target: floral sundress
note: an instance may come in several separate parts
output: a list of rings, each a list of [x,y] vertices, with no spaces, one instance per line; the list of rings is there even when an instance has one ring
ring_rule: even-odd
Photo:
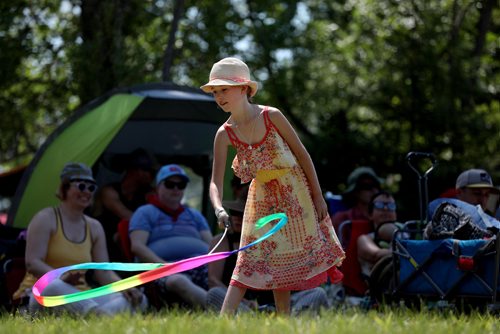
[[[295,156],[270,119],[268,113],[268,107],[264,107],[262,114],[266,128],[266,134],[260,142],[252,145],[242,142],[236,135],[230,125],[224,124],[232,144],[236,148],[237,154],[232,164],[233,172],[245,183],[251,181],[244,213],[241,240],[242,246],[254,241],[272,227],[266,226],[259,230],[255,230],[255,224],[258,219],[274,213],[283,212],[288,216],[288,223],[271,237],[245,251],[239,253],[236,266],[230,284],[246,288],[270,290],[303,290],[315,287],[325,282],[328,270],[331,277],[341,277],[336,268],[343,260],[344,254],[333,228],[329,215],[321,221],[318,220],[307,179]]]

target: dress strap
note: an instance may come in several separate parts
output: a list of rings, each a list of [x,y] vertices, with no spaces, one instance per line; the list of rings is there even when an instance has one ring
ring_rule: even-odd
[[[269,128],[272,124],[271,119],[270,121],[268,110],[269,112],[269,108],[268,106],[264,106],[263,112],[263,116],[265,124],[266,129],[270,129]]]
[[[239,142],[239,138],[236,135],[232,128],[230,127],[226,124],[224,124],[224,128],[226,131],[231,142],[234,147],[236,147],[236,142]]]
[[[62,219],[60,211],[61,210],[57,207],[53,207],[54,212],[56,219],[56,232],[60,227],[62,230]]]

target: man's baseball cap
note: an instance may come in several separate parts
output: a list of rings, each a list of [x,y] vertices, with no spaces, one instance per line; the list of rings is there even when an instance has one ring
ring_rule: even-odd
[[[186,182],[189,182],[189,178],[183,169],[179,166],[175,164],[170,164],[162,167],[157,174],[156,179],[156,184],[158,185],[163,181],[168,178],[172,176],[179,176],[183,178]]]
[[[490,175],[486,171],[482,169],[470,169],[461,173],[458,177],[456,181],[456,187],[457,189],[466,187],[471,188],[486,188],[497,189],[493,185],[492,179]]]

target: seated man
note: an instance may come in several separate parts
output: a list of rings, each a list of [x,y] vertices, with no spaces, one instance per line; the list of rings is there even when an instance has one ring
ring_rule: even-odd
[[[457,199],[473,205],[480,205],[484,211],[491,215],[495,213],[496,208],[490,208],[489,205],[490,195],[498,193],[498,189],[494,187],[491,177],[485,170],[479,169],[470,169],[465,171],[458,176],[456,183]]]
[[[358,253],[358,257],[361,267],[361,272],[367,277],[369,277],[373,266],[380,260],[391,253],[390,243],[394,233],[398,228],[396,224],[397,217],[395,200],[391,194],[385,191],[381,191],[372,197],[369,207],[369,219],[373,224],[375,232],[363,235],[357,239]]]
[[[122,220],[130,220],[133,213],[138,207],[147,203],[146,199],[147,195],[153,192],[152,182],[154,177],[154,160],[146,150],[139,148],[130,153],[126,162],[125,168],[125,172],[120,182],[113,183],[103,186],[96,196],[96,203],[94,204],[93,215],[100,221],[104,228],[106,236],[108,249],[111,261],[125,261],[120,252],[117,229],[118,223]]]
[[[177,165],[171,164],[162,167],[156,177],[157,202],[153,204],[147,204],[138,208],[131,218],[129,229],[132,253],[142,262],[148,262],[159,263],[172,262],[208,253],[209,244],[213,238],[207,222],[200,212],[185,206],[181,203],[189,178],[183,169]],[[207,270],[205,265],[182,274],[178,274],[161,279],[167,290],[174,291],[187,302],[195,306],[204,306],[206,298],[207,278]]]
[[[431,221],[437,208],[443,203],[450,203],[458,207],[465,214],[470,216],[474,224],[480,228],[484,229],[492,227],[500,228],[500,222],[493,217],[495,209],[489,204],[491,197],[495,201],[499,191],[493,185],[492,179],[488,173],[481,169],[469,169],[460,174],[456,181],[456,199],[452,198],[439,198],[429,203],[428,209],[428,220]]]

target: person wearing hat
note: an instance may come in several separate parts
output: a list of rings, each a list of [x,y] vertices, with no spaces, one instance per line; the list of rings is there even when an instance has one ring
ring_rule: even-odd
[[[212,239],[212,234],[205,218],[199,211],[182,204],[184,192],[190,180],[183,168],[175,164],[170,164],[161,167],[156,176],[156,197],[149,198],[149,203],[138,208],[131,217],[129,228],[131,250],[140,262],[157,263],[174,262],[208,253],[210,243]],[[207,270],[206,265],[186,272],[160,279],[159,281],[167,291],[176,291],[184,301],[193,306],[204,307],[206,299],[207,279]]]
[[[236,265],[236,254],[234,254],[225,259],[208,263],[208,274],[210,291],[208,291],[207,302],[208,307],[215,311],[220,311],[231,279],[232,273]],[[226,237],[218,246],[214,251],[221,252],[232,251],[240,247],[241,230],[248,188],[248,184],[241,188],[236,200],[222,202],[230,217],[230,230]],[[317,312],[322,308],[327,308],[330,306],[327,295],[323,288],[319,287],[313,289],[296,292],[291,295],[291,306],[292,314],[297,314],[303,311],[313,312]],[[273,294],[269,290],[255,291],[248,290],[243,300],[238,309],[239,312],[245,312],[253,310],[264,310],[274,309],[273,300]],[[215,247],[223,236],[222,233],[213,238],[210,248]]]
[[[375,172],[372,168],[363,166],[353,170],[348,177],[347,182],[347,188],[343,195],[343,200],[349,209],[337,212],[332,218],[332,220],[334,227],[337,232],[341,223],[348,220],[369,220],[370,215],[369,208],[372,197],[380,191],[382,180]]]
[[[207,304],[211,310],[218,311],[222,308],[223,300],[226,294],[236,262],[237,256],[234,254],[227,258],[219,261],[212,262],[208,264],[208,280],[209,288]],[[243,216],[245,205],[245,198],[237,198],[236,200],[230,201],[223,201],[223,205],[229,214],[230,224],[229,230],[226,236],[214,251],[218,252],[232,251],[239,248],[240,244],[241,232]],[[254,293],[247,291],[238,311],[248,311],[256,308],[260,305],[271,303],[273,299],[272,293],[265,291],[261,293]],[[222,233],[215,236],[211,242],[210,249],[216,246],[224,235]]]
[[[497,205],[490,203],[490,196],[498,194],[498,189],[494,187],[491,176],[484,169],[470,169],[461,173],[456,180],[456,197],[460,200],[473,205],[479,205],[487,212],[493,215],[496,211]]]
[[[108,250],[111,260],[121,262],[126,260],[123,255],[119,246],[118,225],[122,220],[130,220],[133,213],[138,207],[147,203],[147,196],[155,191],[152,185],[155,173],[155,165],[154,158],[144,148],[138,148],[131,152],[124,163],[125,170],[120,182],[115,182],[105,185],[96,195],[96,200],[93,207],[92,215],[102,223],[106,234]]]
[[[439,198],[435,199],[428,204],[428,214],[427,218],[429,222],[436,218],[434,215],[439,212],[438,208],[445,203],[451,204],[459,209],[463,213],[471,218],[473,223],[483,230],[493,226],[500,229],[500,221],[495,217],[495,213],[498,208],[498,200],[500,192],[493,184],[491,176],[483,169],[475,169],[467,169],[457,177],[455,185],[455,198]]]
[[[47,309],[39,305],[31,292],[32,285],[46,273],[56,268],[87,262],[109,262],[104,232],[100,222],[86,215],[83,211],[90,206],[97,187],[90,168],[82,163],[67,163],[60,174],[61,181],[56,194],[60,201],[58,206],[45,208],[38,212],[32,219],[28,227],[26,250],[26,268],[27,272],[19,288],[14,295],[14,299],[29,297],[28,311],[33,315],[45,310],[50,310],[56,312],[66,312],[83,315],[90,313],[109,315],[137,308],[144,311],[147,306],[147,301],[144,295],[137,289],[130,289],[117,293],[97,298],[80,301]],[[85,271],[70,271],[50,283],[42,293],[47,296],[68,294],[90,289],[90,285],[87,281]],[[99,270],[94,273],[94,279],[98,284],[105,285],[121,279],[114,271]]]
[[[232,164],[234,172],[244,184],[251,181],[242,229],[241,238],[243,245],[265,233],[254,229],[255,223],[261,217],[279,212],[287,213],[288,221],[284,229],[249,252],[240,252],[221,313],[232,314],[236,311],[247,289],[273,290],[277,313],[290,314],[290,291],[311,289],[325,282],[329,273],[336,281],[342,275],[335,269],[343,260],[344,254],[332,227],[326,203],[310,156],[293,128],[281,111],[276,108],[252,103],[251,99],[258,92],[258,82],[251,80],[249,67],[240,59],[229,57],[216,62],[211,69],[208,82],[200,87],[204,92],[211,93],[220,109],[230,116],[218,130],[214,139],[213,167],[209,193],[219,225],[223,226],[230,220],[222,201],[224,177],[229,146],[233,146],[238,152]]]

